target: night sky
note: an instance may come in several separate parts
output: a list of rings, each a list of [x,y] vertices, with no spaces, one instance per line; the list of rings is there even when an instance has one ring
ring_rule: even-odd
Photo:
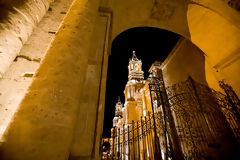
[[[140,28],[136,28],[130,29],[122,33],[113,40],[111,54],[109,58],[106,94],[105,107],[104,124],[103,133],[103,137],[110,137],[110,131],[112,127],[112,121],[115,113],[115,105],[118,99],[119,95],[123,104],[124,102],[124,94],[123,92],[128,79],[128,66],[129,60],[132,56],[132,51],[134,50],[137,57],[142,60],[142,67],[144,74],[145,80],[148,75],[148,70],[153,62],[156,60],[164,61],[167,56],[171,51],[177,42],[180,36],[174,33],[168,31],[155,28],[146,28],[144,27]]]

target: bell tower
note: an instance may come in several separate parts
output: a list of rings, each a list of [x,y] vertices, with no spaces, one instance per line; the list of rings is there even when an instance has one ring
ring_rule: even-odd
[[[144,79],[142,68],[142,61],[137,58],[135,54],[135,51],[133,51],[132,59],[130,59],[128,68],[129,72],[128,79],[129,81],[132,80],[140,81]]]
[[[122,118],[122,104],[120,100],[120,96],[117,103],[116,102],[115,111],[115,116],[118,117]]]
[[[143,84],[144,80],[144,72],[142,70],[142,61],[138,59],[136,55],[134,50],[133,53],[132,57],[129,61],[128,70],[128,81],[124,91],[125,95],[125,101],[134,101],[134,98],[136,90]]]
[[[115,106],[115,116],[113,120],[113,125],[114,127],[119,126],[123,123],[123,119],[122,118],[123,114],[122,111],[123,113],[122,109],[123,111],[123,106],[120,100],[120,96],[118,100],[118,101]]]
[[[135,96],[136,92],[144,85],[144,73],[142,70],[142,61],[136,57],[135,51],[133,51],[133,53],[132,57],[129,61],[128,70],[128,81],[124,91],[125,97],[125,108],[126,116],[124,121],[128,123],[132,123],[132,120],[136,121],[139,117],[139,110],[137,106],[137,100]]]

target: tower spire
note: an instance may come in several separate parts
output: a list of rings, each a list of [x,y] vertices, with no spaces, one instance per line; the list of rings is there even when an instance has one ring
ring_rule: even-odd
[[[121,103],[120,96],[118,96],[118,103]]]
[[[135,53],[135,50],[133,50],[132,55],[132,60],[138,60],[138,59]]]

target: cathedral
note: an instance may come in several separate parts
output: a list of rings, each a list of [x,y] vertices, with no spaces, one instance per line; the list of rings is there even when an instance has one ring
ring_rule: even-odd
[[[148,112],[152,111],[151,104],[150,106],[151,102],[149,95],[149,88],[148,83],[144,78],[144,73],[142,70],[142,61],[138,59],[134,52],[133,51],[133,55],[129,62],[128,71],[129,72],[128,79],[124,92],[125,97],[125,101],[124,105],[120,102],[120,98],[116,105],[115,116],[113,120],[113,126],[121,126],[124,124],[131,124],[133,120],[134,121],[138,121],[142,116],[146,116]],[[152,66],[149,71],[150,73],[160,67],[160,62],[156,61]]]
[[[117,133],[119,137],[120,129],[126,130],[136,122],[142,120],[142,117],[146,117],[146,115],[153,111],[150,95],[149,84],[148,80],[144,80],[144,73],[142,70],[142,61],[135,56],[135,51],[133,51],[133,55],[129,62],[128,69],[128,81],[125,88],[124,92],[125,98],[125,103],[123,104],[121,103],[120,98],[116,104],[115,109],[115,116],[113,119],[113,127],[111,131],[113,136]],[[120,147],[123,154],[120,159],[130,159],[129,153],[127,153],[127,149],[131,147],[126,144],[124,145],[123,144],[124,141],[123,138],[121,143],[123,146],[122,149],[120,146],[120,141],[116,141],[116,148],[112,152],[113,155],[115,151],[120,152]],[[156,73],[160,68],[161,63],[157,60],[152,66],[149,71],[151,73],[150,78],[154,74],[156,77]],[[153,103],[154,111],[157,111],[157,103],[156,99]],[[139,157],[132,157],[131,159],[140,159]],[[142,147],[140,153],[144,152]],[[148,149],[148,158],[149,156],[149,148]],[[112,150],[114,144],[112,144]],[[128,147],[124,149],[125,146]],[[141,159],[143,158],[141,154]],[[124,133],[120,133],[123,135]],[[114,139],[118,140],[117,138]],[[113,141],[114,137],[112,140]]]
[[[142,102],[139,102],[136,100],[137,92],[138,91],[145,86],[144,74],[142,70],[142,62],[136,56],[134,52],[132,58],[129,62],[128,71],[129,71],[128,80],[127,84],[126,85],[124,93],[125,95],[125,101],[124,108],[122,108],[122,104],[119,101],[116,105],[116,116],[113,121],[115,127],[116,126],[122,126],[123,123],[128,124],[132,123],[132,120],[138,120],[140,116],[142,116],[143,111]],[[146,115],[146,110],[144,112]]]

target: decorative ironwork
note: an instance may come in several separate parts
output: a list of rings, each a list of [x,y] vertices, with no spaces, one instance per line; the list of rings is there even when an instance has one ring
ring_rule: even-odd
[[[219,85],[224,91],[226,95],[223,94],[219,92],[215,92],[219,104],[226,119],[230,125],[231,129],[232,129],[234,134],[240,144],[240,101],[237,95],[231,86],[223,81],[219,81]]]
[[[209,149],[214,150],[219,150],[219,137],[223,137],[232,131],[239,143],[240,135],[240,120],[238,116],[239,112],[239,100],[234,91],[226,84],[220,83],[226,94],[221,93],[213,90],[207,86],[196,82],[190,77],[185,81],[174,85],[170,87],[165,88],[164,81],[160,78],[151,77],[148,81],[152,103],[152,112],[143,117],[138,121],[131,124],[124,124],[120,129],[113,128],[112,132],[111,157],[112,159],[135,160],[162,159],[166,160],[173,159],[184,159],[188,160],[197,159],[209,159]]]

